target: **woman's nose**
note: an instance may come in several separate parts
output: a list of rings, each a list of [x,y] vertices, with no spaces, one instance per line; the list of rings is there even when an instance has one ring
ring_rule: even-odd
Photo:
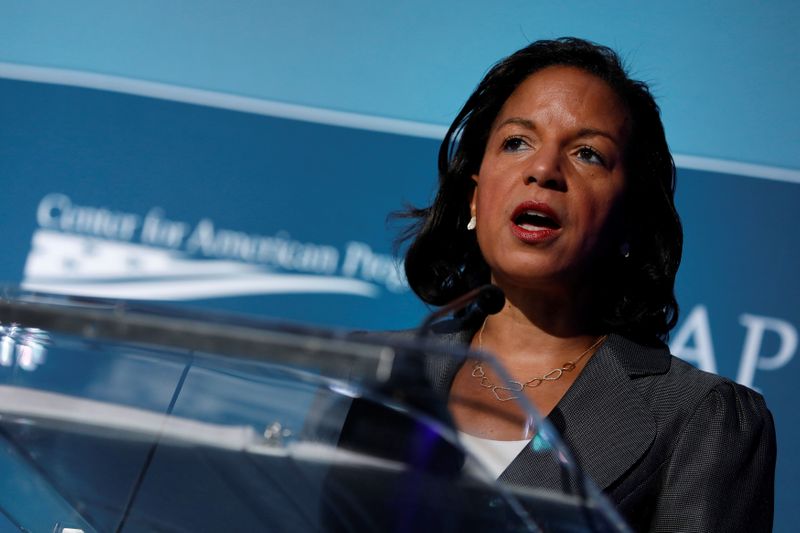
[[[552,147],[542,146],[533,155],[530,166],[527,169],[527,174],[525,178],[526,185],[536,184],[542,187],[562,191],[566,190],[566,181],[562,172],[561,155],[557,147]]]

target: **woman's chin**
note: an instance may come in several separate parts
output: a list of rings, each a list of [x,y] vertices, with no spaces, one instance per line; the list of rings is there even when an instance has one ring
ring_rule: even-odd
[[[492,283],[507,292],[512,291],[529,291],[533,293],[553,292],[566,293],[572,292],[580,283],[574,274],[559,268],[540,268],[534,269],[529,266],[525,268],[493,270]]]

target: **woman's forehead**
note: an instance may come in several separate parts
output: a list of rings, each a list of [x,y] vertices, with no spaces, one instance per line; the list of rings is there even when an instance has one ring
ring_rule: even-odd
[[[624,141],[630,128],[629,114],[625,105],[611,86],[602,79],[584,70],[569,66],[551,66],[531,74],[519,85],[504,103],[492,124],[492,131],[506,124],[511,123],[523,126],[527,123],[533,128],[543,128],[553,125],[573,128],[577,130],[594,130],[608,132],[609,136],[620,142]]]

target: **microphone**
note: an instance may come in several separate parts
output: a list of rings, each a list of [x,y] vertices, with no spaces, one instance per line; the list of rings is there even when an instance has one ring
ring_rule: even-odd
[[[450,302],[427,316],[418,328],[417,339],[425,338],[431,330],[432,325],[439,319],[452,313],[464,310],[464,320],[468,321],[477,314],[486,315],[495,314],[501,310],[505,303],[505,297],[503,292],[498,286],[487,284],[470,291]]]

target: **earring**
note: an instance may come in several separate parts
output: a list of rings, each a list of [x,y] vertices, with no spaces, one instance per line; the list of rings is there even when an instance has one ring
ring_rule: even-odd
[[[623,242],[620,246],[619,251],[622,257],[625,258],[629,258],[630,256],[630,244],[626,241],[627,242]]]
[[[471,230],[470,231],[475,229],[477,225],[477,220],[475,215],[472,215],[467,225],[467,230]]]

